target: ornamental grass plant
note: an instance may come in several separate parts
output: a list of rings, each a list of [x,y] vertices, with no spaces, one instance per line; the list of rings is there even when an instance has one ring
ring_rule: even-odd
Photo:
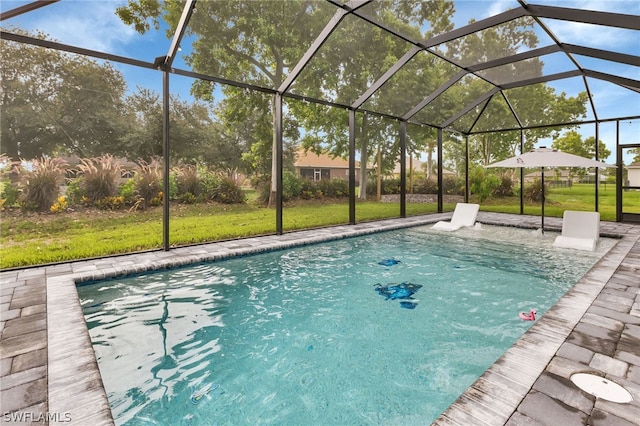
[[[95,203],[109,197],[112,197],[118,194],[119,182],[122,172],[121,162],[110,155],[106,155],[99,157],[86,159],[82,159],[77,168],[81,183],[80,186],[84,196],[88,202]]]
[[[31,161],[31,171],[21,165],[16,166],[20,175],[20,188],[21,192],[19,199],[24,209],[28,210],[47,211],[55,203],[58,198],[60,190],[60,186],[64,183],[67,163],[63,160],[59,158],[42,158]]]

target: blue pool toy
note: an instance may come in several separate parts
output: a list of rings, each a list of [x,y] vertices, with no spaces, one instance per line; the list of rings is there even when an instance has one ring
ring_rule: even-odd
[[[218,388],[220,386],[217,384],[208,383],[198,390],[193,392],[190,397],[190,402],[193,404],[197,404],[206,396],[212,391]]]
[[[414,308],[418,305],[416,304],[418,303],[406,301],[401,301],[400,304],[401,307],[407,309],[416,309]]]
[[[388,258],[390,259],[385,259],[377,263],[380,265],[386,266],[388,266],[386,267],[395,265],[402,262],[399,262],[401,261],[392,258]]]
[[[385,297],[385,300],[409,299],[423,286],[421,285],[404,282],[400,284],[395,284],[384,286],[379,283],[375,285],[375,291],[380,295]]]
[[[385,297],[385,300],[400,300],[400,307],[407,309],[415,309],[418,303],[410,300],[414,299],[412,297],[422,286],[422,285],[406,282],[399,284],[391,283],[390,285],[384,286],[379,283],[374,286],[376,292],[380,295]]]

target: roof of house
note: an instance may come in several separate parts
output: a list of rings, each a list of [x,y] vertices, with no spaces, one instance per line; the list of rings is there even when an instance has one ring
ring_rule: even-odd
[[[630,164],[630,165],[626,167],[629,168],[640,168],[640,161],[636,162],[634,162]]]
[[[545,172],[545,177],[550,178],[557,176],[568,178],[569,176],[570,171],[566,169],[553,169]],[[526,174],[525,177],[541,177],[541,171],[537,171]]]
[[[426,166],[426,162],[423,162],[413,158],[413,163],[412,163],[414,171],[423,171],[425,166]],[[400,174],[400,163],[398,162],[395,166],[394,171],[393,169],[393,174]],[[443,168],[443,175],[455,175],[456,173],[445,168]],[[436,166],[434,163],[432,172],[437,175],[438,171]],[[408,172],[409,170],[409,157],[406,157],[406,166]]]
[[[423,170],[423,165],[427,163],[422,162],[417,159],[413,159],[412,165],[414,170],[419,171]],[[400,167],[401,165],[399,161],[398,164],[397,162],[393,171],[394,174],[399,174],[400,172]],[[407,172],[409,169],[410,157],[406,156],[406,163]]]
[[[331,158],[333,157],[327,153],[317,154],[311,151],[306,151],[302,148],[300,148],[297,153],[297,157],[294,166],[297,167],[330,168],[348,169],[349,165],[348,160],[340,157]],[[356,161],[356,168],[359,167],[360,162]]]

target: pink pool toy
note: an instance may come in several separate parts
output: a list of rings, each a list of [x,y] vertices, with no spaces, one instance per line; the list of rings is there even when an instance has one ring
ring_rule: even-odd
[[[534,310],[530,310],[530,312],[528,313],[524,312],[520,312],[519,315],[520,318],[525,321],[534,321],[536,312]]]

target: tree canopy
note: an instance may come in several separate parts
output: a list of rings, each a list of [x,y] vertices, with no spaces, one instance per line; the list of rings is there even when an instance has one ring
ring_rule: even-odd
[[[68,54],[58,51],[0,39],[0,70],[2,90],[1,107],[1,143],[3,152],[14,159],[27,158],[58,153],[70,153],[86,156],[99,155],[104,148],[120,138],[124,131],[124,96],[126,84],[120,72],[108,63],[100,63],[83,56]],[[19,29],[14,29],[19,34],[33,35]],[[40,38],[45,38],[45,34],[35,34]]]

